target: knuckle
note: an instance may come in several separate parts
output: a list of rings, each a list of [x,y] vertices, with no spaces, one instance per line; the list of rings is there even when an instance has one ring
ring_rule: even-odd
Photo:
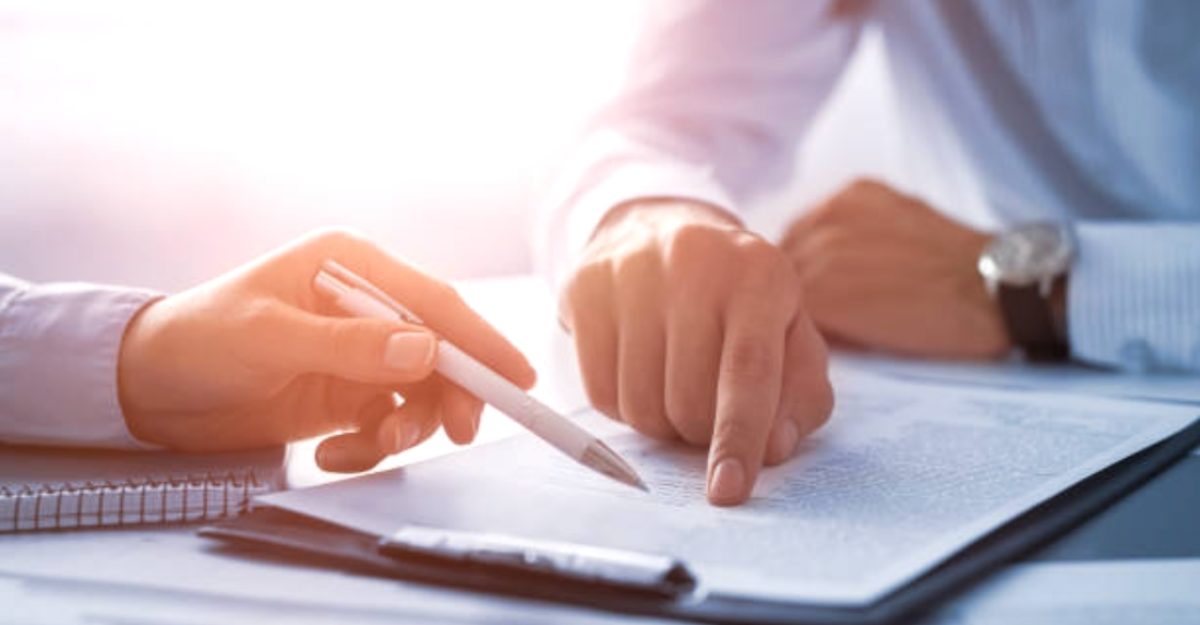
[[[678,228],[673,234],[667,245],[666,255],[670,264],[688,266],[704,261],[711,257],[712,253],[719,242],[720,234],[709,226],[698,224],[687,224]]]
[[[734,418],[725,419],[716,424],[713,436],[714,446],[727,453],[746,449],[749,441],[756,439],[756,430],[766,424],[759,424],[745,414]]]
[[[616,402],[616,388],[606,376],[601,376],[589,371],[584,370],[584,385],[589,401],[596,410],[613,418],[619,417]]]
[[[767,380],[772,375],[775,365],[769,347],[761,338],[737,340],[730,345],[724,358],[722,364],[725,373],[740,381],[747,382],[761,382]]]
[[[657,251],[649,247],[643,247],[622,255],[614,261],[613,273],[618,284],[628,284],[645,280],[657,275],[660,264],[660,260]]]
[[[777,253],[776,247],[759,236],[749,232],[738,232],[733,239],[733,243],[742,258],[752,262],[764,262],[774,257]]]
[[[633,423],[642,423],[653,420],[657,411],[653,399],[648,393],[623,389],[620,394],[619,407],[622,417]]]
[[[256,299],[244,303],[237,314],[234,324],[243,328],[248,336],[260,336],[277,329],[280,321],[279,309],[275,302],[268,300]]]
[[[711,440],[713,423],[713,409],[703,401],[694,396],[680,393],[669,393],[666,402],[666,415],[668,420],[683,439],[690,444],[697,445],[705,444]]]
[[[608,417],[616,420],[620,420],[620,414],[617,408],[612,393],[601,391],[589,386],[587,392],[591,404],[594,409]]]
[[[358,333],[359,326],[351,323],[337,323],[330,326],[328,347],[331,360],[344,362],[354,354],[355,337]]]
[[[811,416],[808,422],[808,432],[814,431],[825,425],[830,420],[835,404],[835,396],[831,385],[827,379],[820,382],[811,397],[805,399],[811,411]]]
[[[739,279],[738,291],[745,304],[777,310],[792,310],[799,303],[800,275],[797,271],[795,261],[783,255],[775,255],[759,262],[749,265]]]
[[[773,291],[780,285],[787,283],[792,271],[792,262],[778,247],[754,235],[749,235],[739,239],[736,243],[738,254],[738,265],[741,271],[737,277],[739,282],[749,287]]]
[[[607,282],[607,277],[610,271],[608,264],[603,262],[587,262],[578,266],[565,284],[563,291],[567,301],[573,303],[591,301]]]
[[[661,400],[653,393],[645,391],[627,391],[623,389],[620,394],[619,409],[622,418],[640,432],[656,438],[671,438],[675,433],[665,417]]]

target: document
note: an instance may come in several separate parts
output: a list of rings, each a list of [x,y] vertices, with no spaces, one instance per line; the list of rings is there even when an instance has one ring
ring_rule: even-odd
[[[578,415],[589,427],[602,428],[608,442],[634,464],[653,491],[646,494],[590,474],[531,437],[519,437],[408,467],[309,489],[272,494],[256,500],[382,536],[406,525],[506,534],[676,556],[696,574],[705,594],[845,607],[869,604],[909,581],[1016,516],[1100,470],[1183,429],[1198,415],[1196,407],[901,381],[858,373],[836,377],[837,407],[829,424],[805,442],[794,460],[764,471],[749,503],[737,508],[712,508],[704,498],[705,450],[653,441],[589,412]]]

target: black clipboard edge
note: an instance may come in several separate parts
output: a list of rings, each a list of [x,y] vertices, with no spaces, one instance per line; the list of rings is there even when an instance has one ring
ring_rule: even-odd
[[[276,548],[309,556],[312,563],[412,581],[577,605],[623,613],[719,623],[841,625],[881,625],[907,618],[979,580],[1000,566],[1042,547],[1181,459],[1200,443],[1200,418],[1179,432],[1095,474],[1041,504],[870,606],[860,608],[769,602],[711,595],[700,600],[630,593],[625,590],[572,584],[534,573],[497,575],[483,567],[453,567],[413,560],[400,561],[378,553],[378,537],[274,508],[259,508],[243,516],[199,530],[202,535],[244,546]]]

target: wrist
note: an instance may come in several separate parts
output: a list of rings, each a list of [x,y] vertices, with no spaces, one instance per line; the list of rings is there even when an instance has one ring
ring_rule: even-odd
[[[161,307],[162,300],[157,300],[146,305],[134,315],[126,325],[118,353],[117,370],[117,380],[118,400],[128,429],[138,439],[149,442],[158,442],[148,426],[146,394],[147,373],[153,369],[150,362],[152,328],[156,325],[154,313]]]
[[[1058,361],[1069,357],[1066,326],[1065,283],[1074,255],[1074,241],[1068,226],[1050,222],[1036,222],[1018,226],[997,235],[980,256],[978,268],[1005,321],[1005,328],[1012,343],[1021,349],[1026,359],[1034,361]]]
[[[992,293],[977,268],[978,260],[993,240],[993,234],[978,231],[966,248],[959,266],[963,268],[962,274],[963,282],[970,294],[968,298],[978,304],[974,308],[978,313],[972,334],[977,345],[974,351],[983,356],[994,358],[1000,358],[1011,352],[1013,345],[1000,304]]]

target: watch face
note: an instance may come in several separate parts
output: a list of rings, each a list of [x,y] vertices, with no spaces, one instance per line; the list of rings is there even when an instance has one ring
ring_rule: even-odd
[[[1015,286],[1026,286],[1063,274],[1068,270],[1074,251],[1074,246],[1068,231],[1059,224],[1040,223],[1023,226],[1000,234],[989,245],[979,260],[979,270],[988,281]]]

